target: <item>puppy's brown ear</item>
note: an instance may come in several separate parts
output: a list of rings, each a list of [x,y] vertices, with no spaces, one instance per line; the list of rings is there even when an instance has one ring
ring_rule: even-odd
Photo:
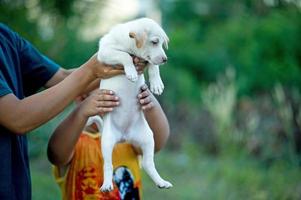
[[[130,32],[129,35],[130,38],[135,38],[136,36],[137,35],[133,32]]]
[[[136,46],[137,48],[141,48],[143,45],[146,39],[146,33],[137,34],[133,32],[129,32],[129,37],[135,39]]]

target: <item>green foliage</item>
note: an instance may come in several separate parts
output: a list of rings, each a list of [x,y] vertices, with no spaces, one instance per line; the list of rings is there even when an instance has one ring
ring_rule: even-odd
[[[174,184],[174,188],[167,191],[158,190],[146,175],[144,179],[144,199],[300,199],[300,176],[298,146],[296,136],[301,125],[301,66],[301,14],[299,1],[277,0],[273,1],[255,0],[204,0],[200,1],[186,0],[164,0],[158,2],[162,13],[163,26],[170,38],[168,54],[169,59],[167,64],[161,67],[162,78],[166,88],[162,96],[158,97],[166,113],[171,125],[171,136],[167,148],[174,150],[156,155],[158,168],[162,175],[168,177]],[[88,0],[83,1],[75,0],[62,1],[54,0],[46,0],[0,1],[0,21],[8,25],[35,45],[42,52],[66,68],[78,67],[97,51],[97,40],[84,40],[81,31],[83,27],[93,25],[95,21],[92,13],[100,12],[104,1]],[[70,110],[70,109],[29,135],[29,149],[31,158],[37,159],[32,164],[33,190],[33,199],[59,199],[59,191],[52,178],[46,158],[46,148],[49,135]],[[235,76],[223,75],[228,69],[233,70]],[[294,96],[293,102],[289,96],[291,92]],[[44,196],[50,192],[50,196]]]
[[[0,21],[6,24],[37,47],[37,49],[51,58],[65,68],[71,68],[80,66],[82,64],[94,54],[96,53],[98,44],[97,39],[86,41],[82,39],[81,31],[84,21],[85,24],[94,23],[95,19],[90,17],[88,22],[85,21],[88,17],[89,12],[84,12],[85,10],[98,5],[104,1],[96,1],[84,2],[76,0],[60,1],[53,0],[41,1],[34,1],[28,0],[26,1],[20,1],[16,2],[12,1],[0,1]]]
[[[253,3],[246,1],[176,1],[175,6],[167,2],[160,4],[164,12],[164,19],[171,41],[171,47],[169,51],[170,58],[169,65],[179,67],[192,72],[193,77],[201,83],[206,83],[214,81],[216,76],[226,68],[230,66],[234,67],[237,73],[239,94],[254,94],[254,92],[270,90],[277,81],[285,85],[298,85],[300,90],[301,76],[300,66],[301,64],[301,48],[299,44],[301,40],[301,14],[300,9],[293,5],[285,5],[279,8],[275,8],[260,4],[261,8],[265,12],[261,13],[259,8],[255,9],[260,1]],[[224,8],[229,8],[228,12],[220,6],[222,2]],[[177,76],[182,76],[179,72]]]
[[[231,199],[259,200],[278,199],[301,199],[300,182],[301,171],[284,162],[275,163],[271,166],[267,167],[255,160],[244,155],[237,155],[229,157],[211,157],[200,152],[194,156],[185,153],[185,148],[178,152],[162,152],[156,155],[156,166],[163,177],[169,180],[173,183],[174,187],[168,190],[158,189],[146,174],[143,172],[143,196],[145,200],[160,199],[171,199],[176,200],[189,199],[193,200],[206,199],[218,200]],[[41,160],[36,160],[31,163],[33,182],[33,200],[48,199],[60,199],[60,193],[58,187],[51,176],[49,167],[41,168]]]
[[[32,160],[31,163],[31,168],[32,188],[32,199],[35,200],[41,200],[41,199],[45,200],[62,199],[61,196],[59,188],[51,172],[51,168],[45,156],[43,159],[36,160]]]

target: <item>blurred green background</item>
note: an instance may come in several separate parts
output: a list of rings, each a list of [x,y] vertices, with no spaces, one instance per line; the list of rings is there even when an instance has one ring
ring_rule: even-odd
[[[0,21],[5,23],[33,43],[42,52],[66,68],[78,67],[97,51],[98,39],[114,24],[142,16],[151,17],[161,22],[170,39],[168,54],[169,59],[167,64],[161,67],[161,75],[166,87],[162,96],[158,97],[168,117],[171,127],[171,136],[166,148],[156,155],[156,165],[162,176],[168,178],[175,186],[169,190],[158,190],[147,176],[143,177],[144,190],[143,195],[146,200],[159,199],[290,199],[301,199],[301,84],[301,0],[167,0],[155,1],[145,0],[113,1],[98,0],[14,0],[0,0]],[[33,195],[34,200],[60,199],[59,191],[51,174],[51,169],[45,153],[47,141],[54,128],[72,108],[72,104],[61,115],[29,134]]]

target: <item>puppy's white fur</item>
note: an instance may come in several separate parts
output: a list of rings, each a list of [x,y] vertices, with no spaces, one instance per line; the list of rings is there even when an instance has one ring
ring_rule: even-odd
[[[98,59],[109,65],[122,64],[124,67],[126,75],[120,75],[107,79],[101,80],[100,89],[108,89],[114,91],[120,99],[121,104],[111,112],[105,115],[103,119],[103,125],[101,145],[104,162],[104,182],[100,189],[103,191],[109,191],[113,190],[112,177],[113,173],[112,158],[112,151],[115,144],[119,142],[126,141],[141,148],[143,156],[142,163],[143,168],[159,188],[168,188],[173,187],[171,183],[162,179],[155,168],[154,159],[154,144],[153,133],[148,124],[137,100],[137,95],[139,94],[141,86],[145,83],[144,75],[138,75],[132,60],[131,54],[144,59],[148,61],[148,67],[150,86],[152,92],[159,95],[163,92],[164,86],[160,77],[158,65],[163,63],[167,60],[166,55],[163,49],[163,44],[167,49],[168,38],[164,31],[157,23],[150,19],[146,18],[135,20],[122,24],[116,26],[100,40],[99,44]],[[99,122],[101,118],[94,116],[88,120],[88,125],[94,122]]]

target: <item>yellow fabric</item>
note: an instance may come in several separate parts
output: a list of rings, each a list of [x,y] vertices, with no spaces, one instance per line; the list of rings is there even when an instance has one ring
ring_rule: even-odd
[[[112,199],[121,199],[119,194],[118,187],[114,184],[114,190],[109,193],[103,193],[99,191],[99,189],[103,181],[103,160],[101,152],[99,134],[91,134],[84,132],[80,137],[76,145],[73,158],[65,174],[62,174],[62,170],[57,167],[53,167],[53,173],[62,193],[62,200],[89,200]],[[131,172],[134,178],[134,187],[138,189],[140,198],[141,196],[141,177],[138,157],[131,144],[125,143],[115,144],[113,152],[113,164],[114,170],[121,166],[126,166]]]

